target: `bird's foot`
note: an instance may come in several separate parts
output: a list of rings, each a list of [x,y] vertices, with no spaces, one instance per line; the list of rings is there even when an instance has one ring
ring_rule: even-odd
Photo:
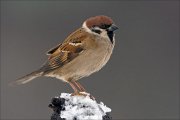
[[[83,92],[75,92],[70,95],[72,96],[88,96],[90,94]]]
[[[93,100],[95,100],[95,97],[94,97],[88,93],[84,92],[74,92],[76,93],[72,93],[71,96],[84,96],[84,97],[88,96]]]

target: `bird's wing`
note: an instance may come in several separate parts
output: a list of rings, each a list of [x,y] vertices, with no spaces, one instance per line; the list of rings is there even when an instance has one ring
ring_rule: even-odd
[[[61,45],[62,44],[58,44],[58,45],[54,47],[49,50],[48,50],[46,54],[49,55],[53,54]]]
[[[71,34],[63,43],[56,47],[52,49],[47,53],[49,53],[49,57],[46,63],[42,66],[40,70],[44,72],[47,72],[63,66],[64,65],[68,63],[81,54],[85,49],[83,45],[85,43],[83,42],[87,37],[86,32],[81,30],[83,29],[78,29],[78,30]]]

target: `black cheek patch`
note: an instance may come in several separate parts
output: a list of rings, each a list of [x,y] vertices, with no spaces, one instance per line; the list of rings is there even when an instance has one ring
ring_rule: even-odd
[[[101,32],[101,31],[96,29],[92,29],[93,32],[100,34]]]

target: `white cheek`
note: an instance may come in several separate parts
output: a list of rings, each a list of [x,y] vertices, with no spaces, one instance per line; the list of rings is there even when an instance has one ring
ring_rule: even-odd
[[[87,27],[86,22],[84,22],[82,26],[85,30],[86,31],[90,33],[92,33],[90,29]]]
[[[102,31],[100,35],[100,36],[105,38],[109,38],[107,34],[107,31],[103,30]]]

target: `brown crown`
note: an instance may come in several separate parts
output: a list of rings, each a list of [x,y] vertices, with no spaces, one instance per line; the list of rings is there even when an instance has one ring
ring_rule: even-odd
[[[89,29],[90,28],[94,26],[99,26],[104,24],[105,25],[109,25],[113,24],[113,20],[109,17],[102,15],[100,16],[98,16],[92,17],[86,20],[86,25]]]

